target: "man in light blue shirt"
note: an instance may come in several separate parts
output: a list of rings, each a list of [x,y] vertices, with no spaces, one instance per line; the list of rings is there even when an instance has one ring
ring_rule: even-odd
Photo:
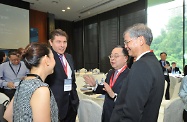
[[[16,88],[18,85],[21,79],[22,80],[29,72],[29,71],[26,67],[23,61],[20,61],[20,57],[21,58],[18,52],[16,51],[18,50],[13,50],[9,51],[8,55],[9,61],[6,62],[1,64],[0,67],[0,87],[3,88],[4,88],[4,92],[11,100],[12,98],[13,97],[16,90]]]

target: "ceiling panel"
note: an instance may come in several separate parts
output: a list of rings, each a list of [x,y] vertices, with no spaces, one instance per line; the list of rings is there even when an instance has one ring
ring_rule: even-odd
[[[24,1],[31,3],[30,5],[31,9],[38,10],[38,11],[47,12],[53,14],[54,14],[56,19],[61,19],[71,21],[76,21],[90,17],[115,8],[131,3],[136,1],[138,0],[21,0]],[[72,9],[68,10],[67,11],[67,7],[69,7]],[[65,9],[65,12],[62,12],[62,9]]]

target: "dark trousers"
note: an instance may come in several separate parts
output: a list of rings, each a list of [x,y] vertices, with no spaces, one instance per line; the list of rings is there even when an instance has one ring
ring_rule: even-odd
[[[185,109],[183,112],[183,118],[184,122],[187,122],[187,111]]]
[[[169,75],[165,75],[165,79],[167,82],[168,83],[164,85],[168,85],[167,86],[165,94],[165,98],[166,100],[170,100],[169,87],[170,89],[170,82]]]
[[[8,96],[10,99],[11,100],[12,99],[14,95],[16,90],[14,89],[4,89],[4,94]]]
[[[68,107],[68,111],[66,117],[62,120],[59,121],[61,122],[75,122],[76,121],[77,111],[74,110],[71,104],[71,102],[70,102]]]

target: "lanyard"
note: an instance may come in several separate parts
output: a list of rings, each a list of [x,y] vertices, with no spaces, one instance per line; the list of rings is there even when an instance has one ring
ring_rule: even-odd
[[[9,61],[9,65],[16,77],[17,77],[17,76],[19,72],[21,67],[21,63],[20,63],[17,73],[16,73],[10,63]]]
[[[118,77],[127,67],[127,65],[123,66],[123,67],[119,73],[118,73],[114,79],[113,80],[114,74],[114,72],[112,75],[110,79],[110,84],[109,84],[111,88],[112,88],[116,81]]]
[[[27,76],[33,76],[42,81],[43,83],[43,81],[39,75],[35,74],[27,74]]]

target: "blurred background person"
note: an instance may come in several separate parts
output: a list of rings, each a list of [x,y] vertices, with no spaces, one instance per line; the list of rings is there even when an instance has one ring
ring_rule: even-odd
[[[10,60],[0,65],[0,87],[4,89],[4,92],[11,100],[12,98],[13,97],[16,90],[16,87],[19,83],[21,79],[26,76],[29,72],[29,71],[25,65],[26,64],[22,61],[20,61],[20,55],[17,50],[10,50],[8,53],[8,59]]]
[[[172,62],[171,65],[173,65],[169,68],[171,69],[170,72],[171,73],[177,74],[181,74],[181,72],[177,66],[176,68],[176,62]]]
[[[1,64],[6,61],[7,56],[6,56],[5,52],[1,51],[0,52],[0,64]]]
[[[34,43],[33,43],[26,48],[26,53],[23,55],[23,59],[28,69],[30,69],[30,74],[27,74],[27,78],[26,76],[20,83],[13,98],[4,115],[5,118],[10,122],[10,121],[19,122],[33,122],[31,121],[38,122],[58,122],[58,108],[53,94],[49,88],[48,84],[44,83],[45,79],[49,74],[53,73],[53,69],[55,64],[55,62],[51,48],[44,44]]]
[[[169,91],[170,85],[169,72],[171,71],[170,64],[167,60],[166,62],[167,54],[166,52],[162,52],[160,53],[160,57],[161,59],[159,61],[162,68],[165,79],[167,82],[167,86],[165,95],[165,99],[168,100],[170,99]]]
[[[6,55],[3,51],[0,51],[0,64],[1,64],[6,61],[7,56]],[[3,93],[4,91],[4,89],[0,87],[0,92]]]
[[[115,69],[109,71],[105,80],[104,85],[100,85],[97,83],[96,82],[94,78],[89,75],[84,75],[83,78],[84,78],[86,83],[93,87],[95,87],[93,91],[95,93],[101,94],[105,94],[105,98],[103,106],[102,118],[102,122],[109,122],[113,109],[115,105],[115,100],[117,99],[117,95],[119,94],[121,87],[126,78],[127,74],[128,76],[129,69],[127,65],[128,57],[128,53],[126,49],[124,47],[120,46],[116,46],[112,51],[110,55],[109,56],[111,66]]]
[[[184,102],[184,106],[183,117],[184,122],[187,122],[187,66],[186,64],[183,71],[184,73],[184,78],[182,80],[179,92],[179,95],[183,102]]]

